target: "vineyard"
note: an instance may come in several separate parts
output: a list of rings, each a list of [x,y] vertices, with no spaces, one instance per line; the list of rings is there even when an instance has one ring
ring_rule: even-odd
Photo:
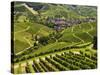
[[[29,73],[48,72],[68,71],[71,70],[81,70],[96,69],[97,67],[97,22],[96,7],[86,6],[67,5],[65,4],[55,4],[41,3],[21,2],[14,2],[14,8],[13,6],[14,11],[12,12],[13,14],[13,22],[14,22],[12,31],[10,32],[13,34],[11,38],[14,47],[11,47],[14,49],[11,49],[12,53],[11,58],[12,56],[11,65],[12,73],[17,74]]]
[[[31,62],[27,62],[25,66],[21,66],[21,65],[20,63],[18,68],[16,68],[15,73],[27,73],[42,72],[46,72],[57,71],[61,71],[74,70],[89,69],[93,69],[97,68],[97,60],[96,56],[97,57],[96,53],[94,54],[85,53],[81,51],[79,52],[75,52],[67,51],[69,52],[64,52],[60,54],[56,54],[47,56],[45,57],[41,57],[38,59],[33,60],[33,62],[29,63]],[[20,72],[19,70],[20,68]]]

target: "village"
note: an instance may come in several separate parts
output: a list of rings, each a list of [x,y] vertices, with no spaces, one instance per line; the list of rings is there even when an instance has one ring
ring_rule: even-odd
[[[58,18],[50,19],[52,18],[47,19],[47,23],[49,24],[50,23],[54,24],[54,29],[58,31],[62,30],[68,27],[70,27],[74,25],[77,25],[83,23],[92,22],[96,22],[96,18],[92,17],[93,18],[89,18],[79,19],[69,19],[65,20],[67,19]]]

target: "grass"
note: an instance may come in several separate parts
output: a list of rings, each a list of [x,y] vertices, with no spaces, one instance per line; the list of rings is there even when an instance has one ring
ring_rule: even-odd
[[[80,42],[81,39],[84,40],[85,42],[89,42],[92,41],[92,38],[90,37],[96,35],[96,23],[94,22],[93,23],[83,23],[78,25],[74,25],[73,27],[70,27],[62,31],[61,33],[62,33],[63,36],[59,40],[61,40],[61,41],[67,41],[67,42]],[[91,27],[92,27],[92,30],[91,30]],[[86,33],[89,32],[89,34]],[[75,36],[72,35],[75,35]],[[90,36],[90,35],[92,35]],[[90,35],[89,34],[90,34]],[[76,36],[76,37],[75,37]],[[79,39],[78,38],[79,38]]]
[[[82,33],[78,33],[74,35],[78,36],[80,39],[84,40],[84,42],[89,42],[94,40],[85,32]]]
[[[84,23],[82,25],[81,23],[81,28],[83,31],[87,31],[91,28],[92,24],[90,27],[89,23]]]
[[[65,42],[57,42],[55,43],[46,45],[46,46],[40,48],[36,51],[33,53],[32,54],[32,55],[41,53],[42,52],[55,51],[53,50],[61,48],[71,45],[73,45],[69,43],[69,44]]]
[[[49,17],[55,17],[59,15],[59,16],[67,18],[77,18],[82,17],[78,15],[74,12],[69,10],[70,9],[64,8],[64,7],[59,5],[55,6],[51,5],[48,5],[48,10],[46,10],[42,12],[41,11],[42,15],[46,16],[45,15]],[[52,12],[51,13],[51,11],[52,11]]]
[[[43,57],[48,56],[52,54],[53,55],[57,54],[61,54],[61,53],[70,51],[74,52],[78,52],[81,51],[85,52],[85,49],[90,48],[89,50],[93,51],[94,54],[96,51],[97,50],[91,49],[91,45],[87,46],[86,48],[82,48],[76,49],[77,48],[73,49],[65,50],[58,52],[51,53],[39,56],[34,58],[28,59],[28,61],[33,61],[31,60],[37,59],[41,57],[45,58]],[[45,49],[45,46],[44,48],[43,47],[41,51],[40,49],[38,50],[34,53],[32,53],[32,55],[39,52],[40,51],[41,53],[43,49]],[[90,43],[86,43],[82,44],[77,45],[80,46],[81,46],[89,44]],[[22,61],[19,63],[26,63],[26,60]],[[67,45],[67,46],[71,46],[72,44],[71,44]],[[51,50],[50,49],[50,48],[46,50],[45,51]],[[59,44],[60,48],[61,48],[61,46]],[[16,64],[18,64],[17,62]],[[74,45],[75,44],[73,44],[73,45]],[[62,47],[63,48],[63,45]],[[53,48],[53,47],[52,46],[52,48]],[[59,47],[58,48],[59,50]],[[65,47],[66,47],[66,46],[65,46]]]
[[[28,45],[32,44],[31,45],[35,42],[31,39],[35,38],[31,36],[34,36],[32,35],[38,34],[40,36],[48,36],[51,32],[52,34],[53,30],[41,24],[33,23],[25,22],[21,22],[19,23],[15,23],[14,28],[14,38],[15,42],[14,47],[15,53],[19,52],[23,50],[28,47],[30,46]],[[30,44],[28,43],[30,42]]]
[[[19,22],[18,24],[18,22],[14,24],[14,32],[21,31],[26,29],[30,23],[26,22]]]
[[[15,40],[14,45],[14,52],[17,53],[25,49],[25,48],[29,47],[29,44],[25,43],[27,42],[18,41],[20,40]]]
[[[82,31],[81,28],[83,27],[84,29],[85,26],[82,25],[86,25],[87,25],[87,27],[86,27],[88,30],[88,26],[89,26],[90,27],[88,24],[89,23],[86,24],[86,23],[81,25],[83,26],[81,27],[78,26],[80,25],[75,25],[74,28],[73,27],[73,33],[72,31],[72,27],[70,27],[67,29],[63,30],[63,33],[61,32],[63,35],[59,40],[60,41],[64,41],[64,43],[60,44],[61,43],[48,44],[48,45],[41,48],[34,52],[33,54],[38,54],[42,52],[43,50],[45,52],[51,50],[58,49],[65,46],[69,44],[79,43],[82,42],[83,43],[84,42],[88,42],[92,41],[92,39],[87,33]],[[35,23],[27,23],[27,22],[25,23],[29,25],[28,26],[29,26],[31,27],[27,30],[23,32],[17,33],[15,35],[16,38],[15,38],[18,42],[19,43],[15,42],[16,43],[17,43],[15,48],[17,51],[18,52],[22,51],[23,50],[28,47],[29,47],[29,43],[30,42],[32,45],[33,43],[34,42],[30,39],[32,39],[32,35],[30,34],[35,34],[33,35],[37,34],[41,36],[48,36],[49,34],[49,33],[53,32],[53,30],[43,25]],[[24,31],[26,27],[27,28],[27,25],[26,26],[22,25],[22,28],[25,28],[23,29]],[[90,30],[93,34],[92,35],[95,34],[93,31],[95,30],[94,28],[94,30]],[[30,41],[29,42],[28,42],[24,39],[22,38],[28,38],[26,39]],[[77,31],[75,30],[74,29],[79,29]],[[91,34],[89,32],[90,36]],[[92,22],[91,24],[93,24]],[[95,26],[94,24],[93,26]],[[18,43],[18,47],[17,45]],[[24,47],[23,45],[24,43]]]
[[[89,34],[93,36],[96,36],[97,34],[97,30],[93,29],[93,30],[88,31]]]
[[[81,42],[81,40],[73,36],[73,34],[68,34],[70,35],[65,34],[67,35],[64,35],[58,40],[67,42],[72,43],[76,43]]]

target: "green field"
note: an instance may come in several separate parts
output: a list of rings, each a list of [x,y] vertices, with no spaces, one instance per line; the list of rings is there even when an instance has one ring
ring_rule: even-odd
[[[97,22],[95,18],[97,17],[96,14],[96,7],[86,6],[82,6],[59,4],[36,3],[35,3],[15,2],[14,9],[14,31],[11,32],[14,34],[14,37],[12,38],[14,43],[14,53],[14,59],[12,60],[12,64],[14,63],[11,68],[15,70],[14,71],[13,73],[17,74],[24,73],[31,73],[60,71],[74,70],[91,69],[96,69],[97,67],[97,37]],[[60,24],[56,24],[56,20],[58,19],[62,22]],[[58,29],[56,28],[55,30],[55,26],[58,27]],[[66,22],[68,24],[63,24]],[[59,29],[60,26],[61,29]],[[91,11],[91,15],[90,13]]]

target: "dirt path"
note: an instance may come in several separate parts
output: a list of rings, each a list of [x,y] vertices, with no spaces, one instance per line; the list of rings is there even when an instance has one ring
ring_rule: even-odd
[[[25,37],[23,37],[30,46],[32,46],[31,42]]]
[[[93,37],[93,36],[87,32],[86,32],[92,39]]]
[[[83,42],[81,43],[84,43],[84,40],[83,40],[74,34],[72,35]]]
[[[30,48],[34,46],[33,45],[31,46],[30,46],[21,51],[15,54],[18,55]]]

